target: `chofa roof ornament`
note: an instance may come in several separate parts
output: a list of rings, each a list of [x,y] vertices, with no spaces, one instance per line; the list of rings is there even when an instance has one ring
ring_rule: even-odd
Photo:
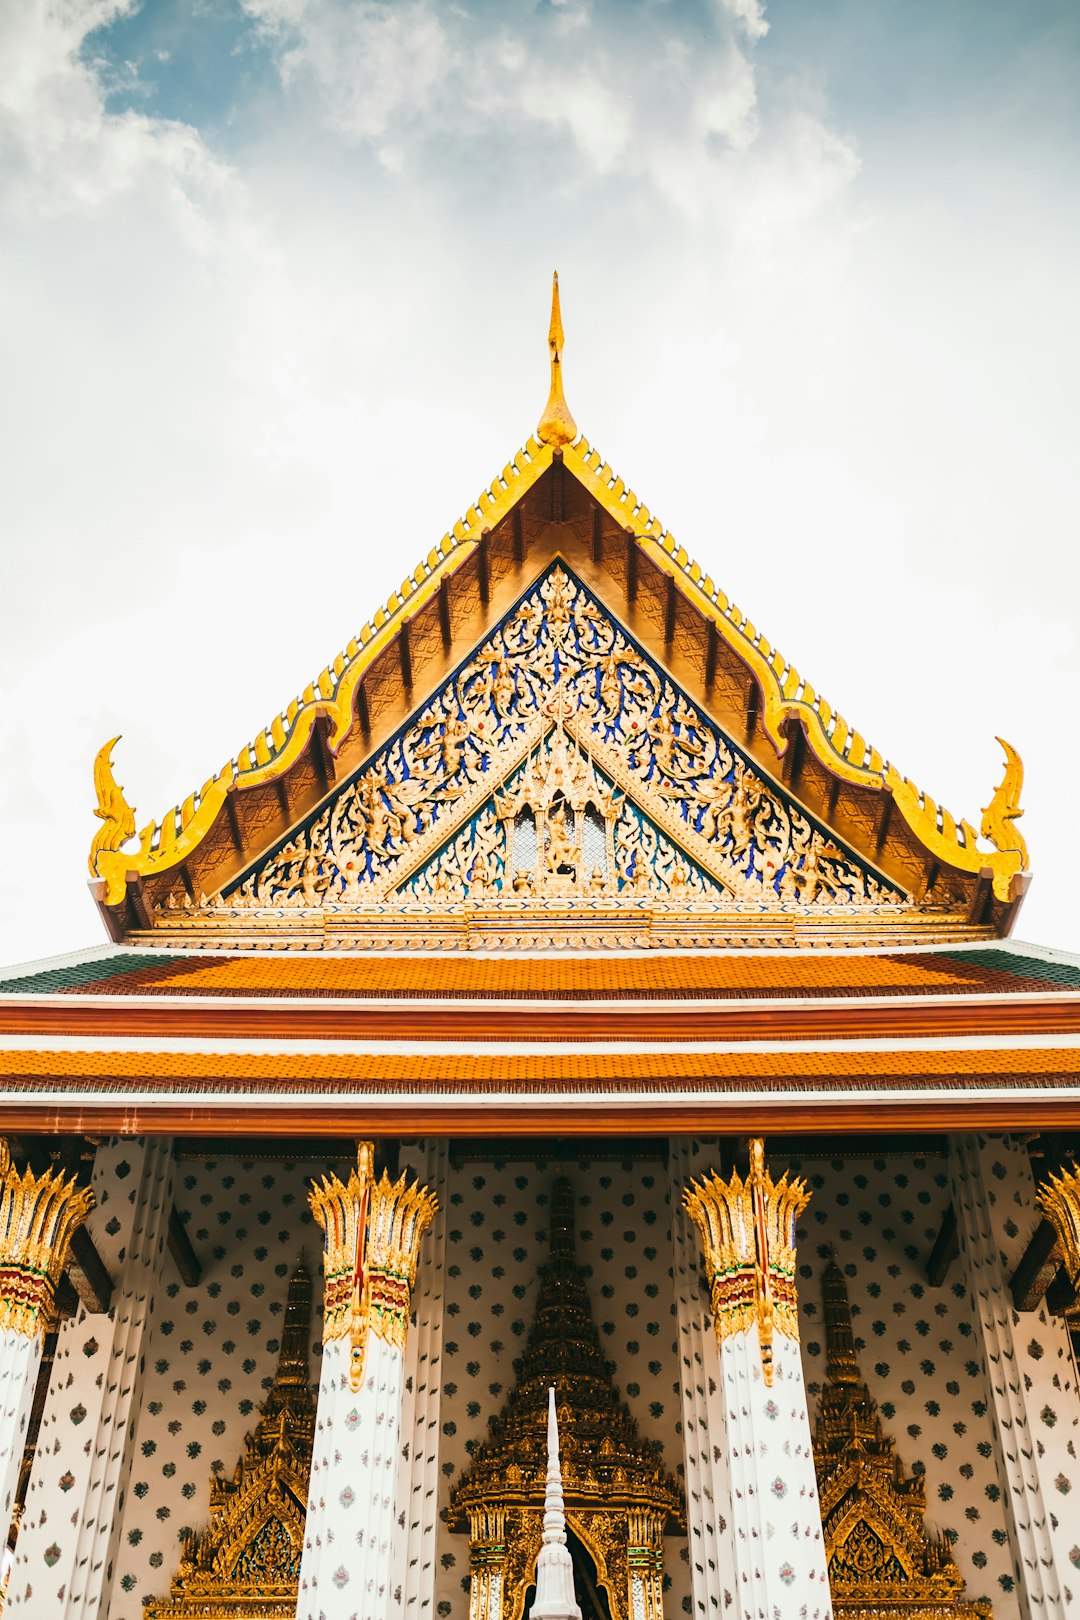
[[[549,398],[536,430],[539,442],[558,450],[575,441],[578,435],[578,428],[564,397],[562,377],[562,352],[564,345],[564,333],[561,318],[558,275],[555,271],[553,278],[551,315],[548,339],[551,373]]]

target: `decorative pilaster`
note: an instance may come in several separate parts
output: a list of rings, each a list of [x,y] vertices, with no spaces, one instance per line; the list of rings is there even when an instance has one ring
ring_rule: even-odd
[[[501,1505],[475,1507],[469,1516],[470,1559],[469,1620],[502,1620],[504,1595],[509,1562],[509,1550],[506,1527],[506,1510]]]
[[[1064,1322],[1048,1315],[1045,1306],[1022,1315],[1014,1310],[1008,1282],[1041,1215],[1026,1148],[1011,1137],[967,1135],[950,1140],[953,1194],[966,1279],[978,1321],[998,1444],[996,1457],[1017,1578],[1018,1594],[1025,1620],[1064,1620],[1079,1609],[1080,1569],[1075,1503],[1080,1492],[1080,1411],[1074,1365]]]
[[[22,1616],[50,1615],[52,1620],[105,1620],[109,1609],[124,1500],[132,1462],[130,1442],[142,1398],[145,1357],[160,1278],[172,1195],[172,1142],[169,1138],[111,1139],[97,1148],[92,1181],[97,1207],[91,1227],[95,1243],[116,1283],[109,1314],[88,1315],[84,1309],[61,1325],[8,1596],[9,1612]]]
[[[581,1620],[581,1612],[575,1597],[573,1562],[567,1546],[566,1528],[559,1451],[559,1438],[554,1385],[549,1388],[547,1443],[547,1467],[542,1542],[537,1559],[535,1596],[529,1620]],[[631,1614],[641,1613],[637,1604],[631,1602]]]
[[[0,1522],[0,1545],[6,1544],[25,1440],[42,1354],[42,1345],[54,1311],[55,1294],[71,1238],[93,1204],[93,1193],[52,1170],[35,1176],[28,1167],[21,1175],[14,1167],[6,1141],[0,1137]]]
[[[439,1462],[441,1410],[443,1325],[445,1293],[446,1222],[435,1224],[413,1292],[414,1323],[406,1342],[401,1454],[396,1485],[396,1523],[393,1595],[397,1614],[404,1620],[433,1620],[435,1608],[436,1552],[440,1483]],[[446,1185],[448,1170],[448,1139],[428,1138],[412,1150],[403,1145],[402,1155],[421,1181],[439,1194]]]
[[[722,1620],[731,1601],[733,1555],[730,1544],[731,1496],[727,1454],[721,1442],[725,1420],[718,1380],[708,1291],[703,1282],[696,1234],[680,1195],[699,1167],[700,1146],[690,1138],[674,1137],[669,1140],[668,1169],[672,1240],[672,1273],[675,1293],[676,1337],[680,1388],[688,1538],[695,1620]]]
[[[742,1620],[828,1620],[831,1608],[805,1389],[799,1348],[795,1270],[795,1222],[810,1200],[803,1183],[784,1176],[775,1184],[765,1164],[762,1141],[751,1142],[749,1173],[744,1181],[736,1171],[727,1182],[716,1173],[692,1184],[684,1193],[685,1206],[700,1231],[710,1288],[720,1367],[720,1388],[724,1420],[721,1440],[728,1458],[736,1603]]]
[[[312,1185],[310,1208],[324,1233],[324,1339],[309,1500],[297,1612],[298,1620],[384,1620],[391,1601],[396,1485],[404,1375],[404,1354],[420,1240],[436,1212],[437,1200],[425,1187],[373,1176],[373,1144],[359,1145],[357,1167],[344,1184],[336,1175]]]

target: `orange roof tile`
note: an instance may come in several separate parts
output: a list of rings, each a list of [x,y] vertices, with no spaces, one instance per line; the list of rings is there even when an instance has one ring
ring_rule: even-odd
[[[64,1049],[0,1051],[0,1080],[7,1091],[37,1090],[42,1079],[65,1081],[72,1089],[125,1090],[142,1085],[194,1092],[336,1091],[387,1094],[405,1090],[441,1095],[464,1090],[488,1090],[509,1095],[542,1087],[551,1092],[636,1090],[722,1093],[727,1089],[775,1090],[795,1085],[810,1090],[937,1089],[963,1087],[1075,1084],[1080,1077],[1080,1049],[1009,1048],[1004,1050],[894,1051],[687,1052],[498,1054],[494,1053],[413,1054],[87,1051]]]
[[[1080,988],[1080,975],[1040,960],[996,949],[951,952],[872,954],[653,954],[643,957],[481,957],[462,955],[431,957],[308,957],[289,954],[239,957],[167,956],[150,962],[143,954],[135,967],[106,958],[99,978],[54,985],[71,993],[163,995],[471,999],[658,999],[851,996],[912,994],[989,993]],[[18,993],[21,985],[15,980],[2,988]]]

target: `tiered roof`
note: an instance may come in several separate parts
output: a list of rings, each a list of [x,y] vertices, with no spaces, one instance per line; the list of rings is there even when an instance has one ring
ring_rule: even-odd
[[[1080,960],[1022,945],[994,944],[961,950],[644,953],[606,957],[378,957],[141,953],[118,946],[18,971],[0,981],[0,1087],[8,1129],[157,1130],[290,1136],[317,1128],[326,1135],[446,1134],[484,1137],[550,1132],[636,1136],[673,1132],[1070,1128],[1080,1124]]]

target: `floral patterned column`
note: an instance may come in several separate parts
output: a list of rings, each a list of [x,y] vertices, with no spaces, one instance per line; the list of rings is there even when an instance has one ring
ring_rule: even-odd
[[[59,1620],[104,1620],[109,1611],[123,1503],[132,1462],[130,1441],[142,1398],[145,1352],[162,1271],[169,1214],[172,1206],[173,1160],[171,1138],[111,1138],[96,1150],[92,1186],[97,1206],[89,1225],[100,1254],[114,1280],[113,1304],[107,1314],[89,1315],[83,1308],[60,1329],[9,1591],[8,1609],[12,1615]]]
[[[685,1207],[699,1229],[705,1257],[719,1357],[723,1429],[719,1440],[728,1461],[736,1606],[742,1620],[829,1620],[831,1605],[811,1437],[798,1339],[794,1233],[796,1220],[809,1202],[804,1183],[783,1177],[776,1184],[765,1166],[762,1141],[751,1142],[750,1169],[745,1181],[735,1172],[727,1182],[715,1173],[691,1184],[684,1192]]]
[[[1044,1303],[1037,1311],[1021,1314],[1014,1311],[1008,1282],[1042,1214],[1025,1147],[1011,1137],[955,1136],[950,1143],[954,1202],[966,1279],[978,1320],[998,1443],[997,1458],[1022,1610],[1028,1620],[1048,1620],[1080,1612],[1080,1531],[1076,1525],[1080,1492],[1080,1400],[1065,1323],[1048,1315]]]
[[[731,1496],[726,1452],[721,1445],[724,1417],[717,1373],[709,1294],[703,1283],[696,1235],[679,1193],[701,1168],[702,1147],[695,1139],[678,1137],[669,1140],[668,1171],[672,1236],[672,1258],[681,1403],[688,1540],[693,1594],[693,1610],[696,1620],[722,1620],[732,1600],[731,1587],[730,1508]]]
[[[413,1325],[406,1344],[402,1440],[397,1482],[397,1536],[393,1590],[396,1613],[406,1620],[433,1620],[435,1609],[436,1550],[440,1478],[439,1470],[445,1273],[446,1225],[440,1220],[434,1227],[422,1270],[413,1291]],[[445,1187],[448,1173],[448,1139],[436,1137],[402,1149],[402,1158],[424,1183],[439,1192]]]
[[[324,1343],[304,1550],[299,1579],[298,1620],[385,1620],[391,1601],[395,1533],[396,1485],[404,1377],[404,1354],[420,1241],[437,1208],[437,1198],[416,1183],[373,1176],[373,1144],[360,1143],[357,1166],[345,1184],[335,1175],[313,1185],[309,1204],[324,1233]]]
[[[0,1511],[2,1542],[6,1543],[27,1428],[41,1362],[43,1340],[54,1309],[54,1297],[72,1234],[82,1222],[93,1202],[92,1192],[51,1171],[35,1176],[28,1168],[21,1176],[14,1167],[6,1141],[0,1137]]]

